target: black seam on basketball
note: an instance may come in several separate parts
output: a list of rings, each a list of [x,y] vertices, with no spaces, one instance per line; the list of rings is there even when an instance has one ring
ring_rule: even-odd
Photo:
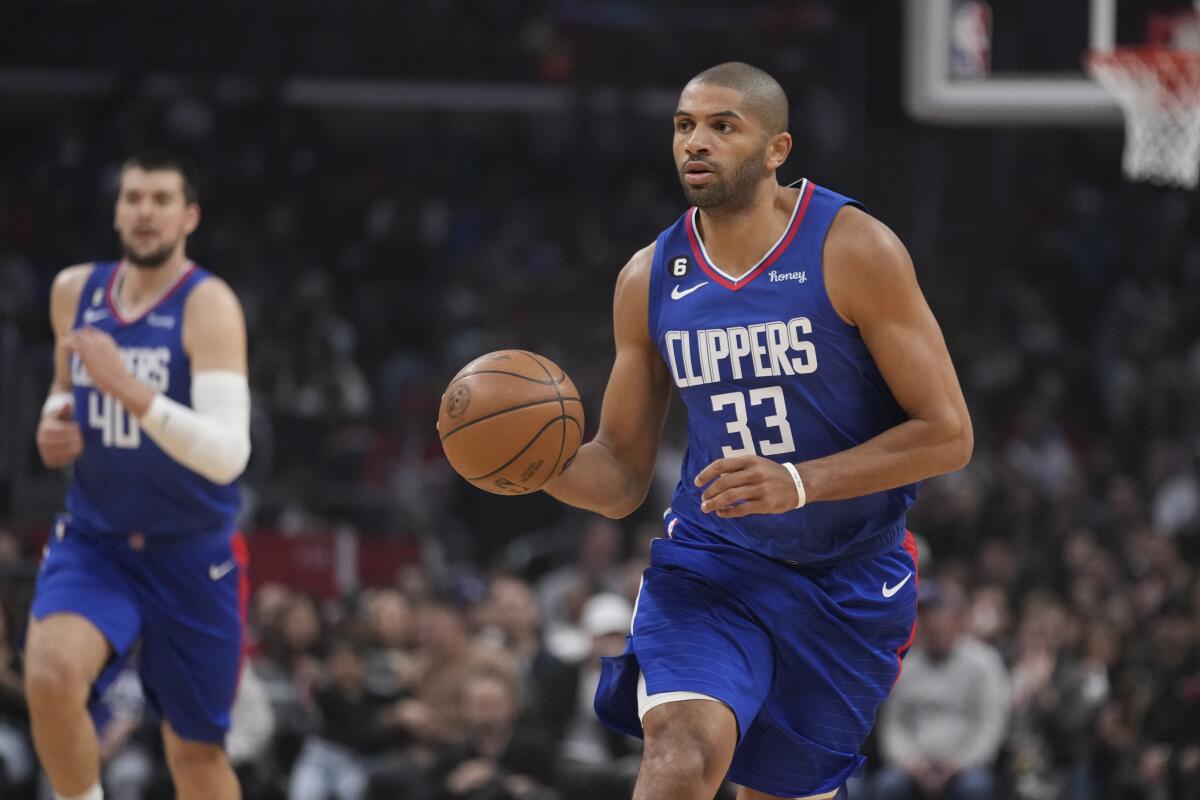
[[[540,488],[550,477],[554,475],[562,458],[562,455],[565,448],[566,428],[564,424],[561,429],[560,446],[559,451],[554,464],[551,468],[547,477],[537,488]],[[560,407],[560,412],[562,417],[566,418],[565,405],[561,393],[558,387],[559,383],[565,380],[566,375],[564,370],[563,376],[559,381],[555,381],[553,384]],[[541,361],[531,353],[527,351],[521,351],[542,369],[553,382],[553,377],[549,371]]]
[[[580,446],[582,446],[582,439],[583,431],[579,421],[573,417],[564,414],[562,418],[567,422],[574,424],[579,432],[580,442]],[[559,462],[555,463],[555,470],[552,470],[536,489],[540,489],[550,478],[554,476],[556,470]],[[564,423],[563,430],[563,446],[560,447],[559,461],[561,461],[562,455],[562,451],[565,446],[565,433],[566,427]]]
[[[556,385],[555,380],[541,380],[518,373],[504,370],[476,370],[456,377],[447,388],[450,388],[460,381],[471,376],[483,374],[500,374],[507,375],[524,380],[542,385]]]
[[[566,379],[566,374],[564,370],[559,378],[555,379],[549,371],[536,355],[528,351],[520,350],[520,352],[526,355],[545,372],[547,376],[551,381],[555,385],[563,383]]]
[[[572,419],[568,416],[564,415],[550,419],[528,442],[525,446],[508,461],[489,473],[479,476],[465,478],[469,481],[478,481],[489,478],[506,469],[523,455],[551,425],[565,419]]]
[[[561,407],[561,403],[558,398],[550,399],[549,398],[516,405],[479,417],[461,425],[451,430],[441,437],[440,441],[444,442],[451,436],[460,431],[481,422],[515,411],[544,404],[559,402]]]

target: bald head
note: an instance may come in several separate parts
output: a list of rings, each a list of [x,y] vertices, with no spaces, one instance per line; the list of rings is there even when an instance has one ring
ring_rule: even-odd
[[[744,62],[726,62],[703,71],[689,81],[688,86],[703,83],[733,89],[741,94],[747,110],[761,124],[769,136],[787,130],[789,112],[786,94],[780,84],[765,71]]]

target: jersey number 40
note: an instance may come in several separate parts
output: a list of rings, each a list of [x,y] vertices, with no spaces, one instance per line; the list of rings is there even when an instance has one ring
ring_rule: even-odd
[[[88,397],[88,415],[89,427],[100,430],[103,446],[124,449],[137,449],[140,444],[140,427],[136,419],[110,394],[91,391]]]
[[[724,457],[759,454],[764,456],[777,455],[794,452],[795,448],[791,427],[787,419],[787,412],[782,386],[770,386],[752,389],[748,392],[732,392],[716,394],[711,397],[713,410],[718,412],[729,406],[733,407],[734,419],[726,424],[727,432],[739,436],[740,446],[722,446]],[[767,415],[764,420],[765,427],[778,429],[778,440],[762,439],[757,442],[758,449],[748,425],[746,397],[748,393],[750,406],[757,406],[769,399],[773,404],[775,413]]]

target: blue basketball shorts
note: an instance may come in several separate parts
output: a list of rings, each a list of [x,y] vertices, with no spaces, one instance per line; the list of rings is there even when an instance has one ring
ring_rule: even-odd
[[[872,558],[817,568],[785,564],[733,545],[654,540],[650,564],[644,575],[625,654],[604,660],[594,709],[608,727],[640,738],[637,689],[640,676],[649,695],[677,691],[698,693],[721,701],[733,711],[738,727],[738,741],[727,779],[760,792],[781,797],[805,797],[835,791],[864,765],[859,750],[872,727],[878,710],[899,677],[900,659],[915,635],[917,592],[916,546],[910,533],[899,548]]]
[[[94,719],[101,716],[100,697],[120,672],[137,644],[137,669],[148,704],[185,740],[223,744],[240,673],[247,588],[245,544],[239,533],[221,533],[174,540],[143,540],[139,537],[93,536],[78,531],[63,517],[56,522],[40,569],[31,614],[37,621],[56,613],[74,613],[88,619],[105,637],[115,653],[93,686],[90,703]]]

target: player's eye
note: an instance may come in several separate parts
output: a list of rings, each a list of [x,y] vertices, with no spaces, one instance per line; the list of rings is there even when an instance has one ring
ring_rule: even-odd
[[[690,121],[686,120],[681,120],[676,123],[676,130],[679,132],[685,132],[690,129],[691,125]]]
[[[723,133],[727,132],[731,132],[734,130],[733,126],[726,122],[719,122],[714,126],[718,131]]]

